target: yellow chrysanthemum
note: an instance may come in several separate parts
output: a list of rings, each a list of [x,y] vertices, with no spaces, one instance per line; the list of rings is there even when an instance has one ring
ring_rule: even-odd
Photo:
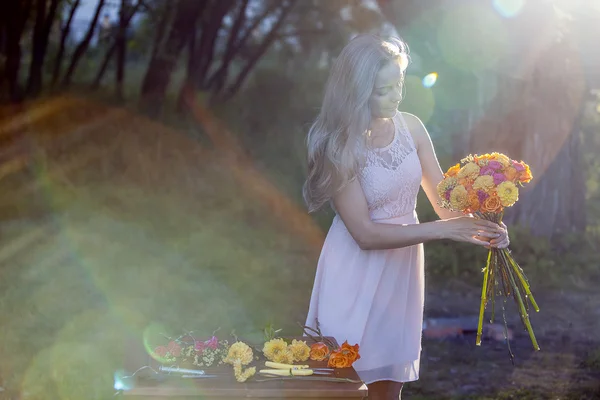
[[[449,177],[445,178],[438,184],[437,189],[440,198],[445,199],[445,194],[447,190],[452,189],[457,185],[457,178],[455,177]]]
[[[244,371],[242,368],[242,364],[239,359],[236,359],[233,364],[234,369],[234,373],[236,380],[237,381],[241,383],[245,382],[245,381],[256,373],[256,367],[251,367],[247,369]]]
[[[230,364],[234,364],[238,359],[242,365],[246,365],[253,361],[253,352],[251,348],[246,344],[239,341],[233,344],[232,344],[228,351],[228,353],[226,357],[223,361]]]
[[[304,361],[308,360],[310,353],[310,348],[305,341],[302,341],[294,339],[288,347],[291,352],[293,356],[294,361]]]
[[[294,361],[294,356],[292,352],[289,348],[288,348],[283,351],[276,353],[271,361],[278,363],[288,364],[292,364]]]
[[[468,205],[468,192],[464,186],[459,185],[454,188],[450,194],[450,203],[453,209],[457,211],[461,211],[465,209]]]
[[[263,353],[269,361],[273,361],[278,354],[287,350],[287,344],[284,340],[280,338],[276,338],[269,341],[264,344],[263,349]]]
[[[502,206],[507,207],[512,206],[518,200],[518,196],[519,192],[517,186],[513,182],[509,181],[504,181],[498,185],[497,190],[497,194],[500,199]]]
[[[476,190],[482,190],[486,192],[488,192],[495,187],[495,185],[493,177],[489,175],[483,175],[476,178],[473,184],[473,189]]]
[[[501,153],[495,152],[494,151],[491,155],[491,157],[502,164],[504,168],[507,168],[510,164],[510,158],[505,155]]]
[[[473,179],[475,179],[478,175],[479,177],[480,168],[478,165],[473,162],[466,163],[458,172],[457,176],[460,180],[460,178],[465,178],[469,177]]]

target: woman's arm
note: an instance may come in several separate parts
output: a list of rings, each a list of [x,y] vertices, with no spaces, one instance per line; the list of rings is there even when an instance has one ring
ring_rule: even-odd
[[[451,218],[463,215],[462,213],[449,210],[441,207],[439,203],[442,199],[438,196],[437,185],[443,180],[443,173],[434,149],[430,136],[425,127],[418,117],[408,113],[403,113],[405,121],[416,145],[423,173],[422,182],[422,186],[430,202],[439,218],[444,219]]]
[[[398,225],[378,223],[371,220],[368,210],[367,202],[362,188],[358,179],[354,179],[338,192],[333,200],[336,211],[361,249],[366,250],[401,248],[437,239],[447,239],[472,243],[484,246],[489,246],[489,239],[499,237],[503,229],[493,222],[463,216],[439,221],[418,224]]]

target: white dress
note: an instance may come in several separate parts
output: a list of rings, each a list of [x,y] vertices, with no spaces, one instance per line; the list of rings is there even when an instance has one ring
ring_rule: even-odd
[[[340,217],[336,215],[325,240],[319,260],[307,318],[306,325],[315,328],[317,319],[323,335],[335,337],[339,344],[347,340],[350,345],[358,343],[361,357],[353,366],[366,384],[382,380],[405,382],[417,380],[419,376],[424,298],[423,244],[398,249],[380,250],[362,250],[351,236]],[[366,197],[371,219],[379,223],[396,224],[419,224],[415,210],[416,200],[421,183],[422,171],[416,148],[402,115],[399,111],[393,118],[395,132],[393,141],[385,148],[370,150],[367,156],[365,165],[358,177]]]

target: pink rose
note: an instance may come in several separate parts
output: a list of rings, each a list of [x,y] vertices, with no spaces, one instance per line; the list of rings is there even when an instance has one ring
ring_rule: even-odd
[[[497,185],[498,185],[506,180],[506,176],[504,174],[500,173],[494,173],[493,176],[494,184]]]
[[[526,168],[525,167],[522,163],[516,161],[512,161],[513,167],[518,171],[516,172],[521,172],[525,171]]]
[[[495,160],[492,160],[488,162],[488,167],[493,168],[491,169],[498,170],[503,168],[501,167],[503,167],[501,163]]]

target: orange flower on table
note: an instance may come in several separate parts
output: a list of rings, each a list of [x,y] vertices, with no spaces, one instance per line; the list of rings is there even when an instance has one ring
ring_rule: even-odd
[[[333,368],[347,368],[351,366],[352,362],[348,356],[342,352],[342,348],[332,352],[329,358],[328,367]]]
[[[482,212],[491,213],[497,213],[501,211],[502,210],[502,206],[500,198],[494,193],[493,192],[490,196],[485,199],[481,205],[481,210]]]
[[[347,356],[351,363],[352,363],[357,360],[360,359],[359,349],[359,345],[358,344],[352,345],[354,346],[349,345],[347,341],[345,341],[342,345],[340,350]]]
[[[329,347],[325,344],[321,342],[319,342],[311,345],[310,354],[310,359],[316,361],[321,361],[325,360],[330,353]]]

